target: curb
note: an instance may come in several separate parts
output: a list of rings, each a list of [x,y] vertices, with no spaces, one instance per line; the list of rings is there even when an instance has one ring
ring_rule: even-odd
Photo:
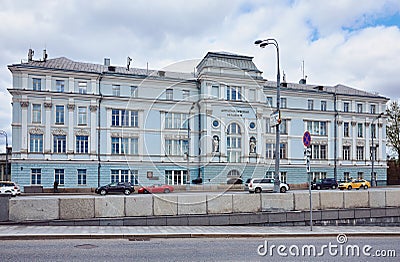
[[[127,239],[131,241],[147,241],[154,238],[162,238],[166,239],[171,238],[290,238],[288,237],[295,238],[326,237],[337,237],[339,233],[338,232],[322,233],[305,232],[303,233],[228,233],[176,233],[167,234],[169,233],[162,234],[158,233],[150,234],[74,234],[61,235],[57,234],[34,234],[30,235],[28,234],[16,236],[17,235],[8,235],[0,236],[0,240],[43,240],[48,239],[52,240],[71,239]],[[400,237],[400,232],[341,232],[348,237]]]

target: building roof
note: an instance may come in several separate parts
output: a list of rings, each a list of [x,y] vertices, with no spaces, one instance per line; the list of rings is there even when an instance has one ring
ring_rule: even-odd
[[[200,71],[205,67],[218,67],[227,68],[238,69],[246,71],[252,71],[262,73],[256,66],[252,61],[253,57],[235,54],[227,52],[208,52],[207,54],[197,66],[197,70]]]
[[[81,62],[77,62],[69,59],[65,57],[58,57],[60,58],[48,59],[45,61],[39,61],[35,60],[19,64],[9,65],[10,71],[14,67],[31,67],[47,69],[51,69],[72,71],[92,73],[98,74],[105,73],[127,75],[152,76],[159,77],[175,78],[187,80],[193,79],[196,77],[191,73],[176,72],[157,70],[150,70],[139,68],[130,68],[118,66],[97,64]]]
[[[376,93],[372,93],[357,89],[340,84],[333,86],[312,85],[308,84],[287,83],[283,83],[287,85],[281,88],[284,89],[289,89],[298,90],[318,92],[337,93],[335,94],[344,95],[364,97],[380,98],[382,99],[389,100],[389,98],[387,98]],[[266,81],[265,83],[265,87],[271,87],[275,88],[276,86],[276,81]]]

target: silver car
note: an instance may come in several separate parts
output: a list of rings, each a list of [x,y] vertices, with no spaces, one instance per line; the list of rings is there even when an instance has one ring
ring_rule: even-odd
[[[263,192],[272,191],[274,190],[274,179],[268,178],[263,178],[261,179],[252,179],[248,186],[249,188],[249,193],[259,193]],[[290,189],[289,185],[288,185],[284,183],[280,183],[280,187],[279,185],[280,191],[281,193],[285,193],[286,191]]]
[[[0,193],[9,194],[10,194],[13,196],[20,195],[21,193],[19,185],[16,184],[16,183],[8,181],[0,181]]]

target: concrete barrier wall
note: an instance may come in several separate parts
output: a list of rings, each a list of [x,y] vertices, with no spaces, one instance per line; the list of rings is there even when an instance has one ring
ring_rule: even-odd
[[[15,198],[9,200],[9,220],[18,222],[32,220],[54,220],[59,219],[59,199],[55,198],[27,198],[23,199]]]
[[[34,220],[56,220],[127,217],[175,216],[186,215],[206,215],[240,213],[256,213],[262,211],[272,212],[289,211],[309,211],[309,194],[305,191],[290,191],[286,193],[240,194],[215,193],[205,194],[196,193],[184,195],[167,194],[122,196],[124,195],[104,196],[48,197],[31,197],[13,198],[9,200],[8,220],[17,222]],[[400,207],[400,190],[385,189],[379,190],[339,191],[330,190],[312,191],[312,198],[313,210],[327,210],[332,209],[345,211],[349,209],[360,208],[375,208]]]

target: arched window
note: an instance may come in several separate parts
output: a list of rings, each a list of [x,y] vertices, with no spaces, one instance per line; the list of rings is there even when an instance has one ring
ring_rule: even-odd
[[[233,123],[228,126],[227,131],[227,161],[232,163],[237,162],[241,162],[241,154],[242,150],[241,141],[241,130],[239,125],[235,123]]]

